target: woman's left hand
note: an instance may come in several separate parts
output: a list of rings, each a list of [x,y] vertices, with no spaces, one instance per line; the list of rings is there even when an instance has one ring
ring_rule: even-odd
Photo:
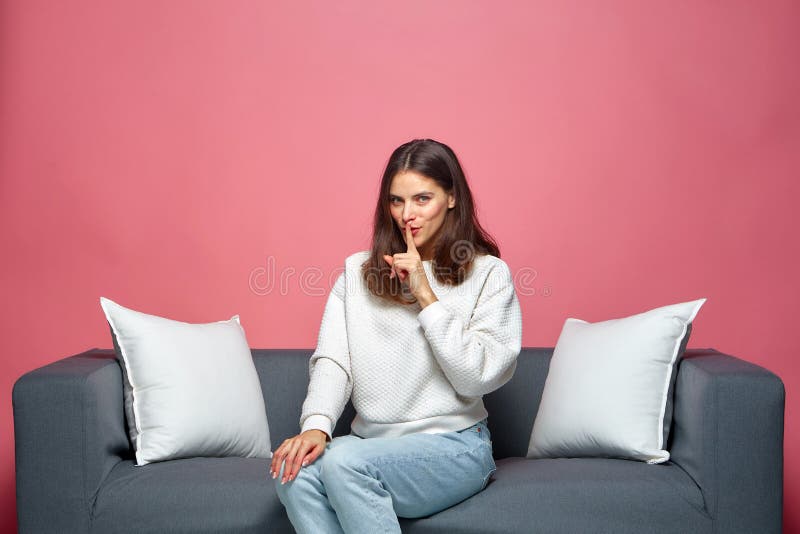
[[[398,276],[401,282],[407,285],[410,291],[418,301],[424,305],[428,304],[434,300],[437,300],[431,288],[422,263],[421,257],[414,243],[410,225],[406,225],[406,241],[408,249],[406,253],[397,253],[392,256],[388,255],[383,256],[384,260],[393,268],[390,277]]]

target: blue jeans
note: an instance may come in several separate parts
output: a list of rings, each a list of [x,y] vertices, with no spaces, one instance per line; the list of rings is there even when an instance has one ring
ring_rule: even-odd
[[[278,495],[295,530],[300,534],[311,533],[401,533],[398,517],[414,518],[427,516],[452,506],[483,490],[496,467],[492,454],[490,434],[485,419],[463,430],[437,434],[415,433],[395,438],[362,438],[353,434],[336,437],[326,445],[326,451],[309,465],[300,469],[294,480],[281,484],[284,463],[275,481]]]

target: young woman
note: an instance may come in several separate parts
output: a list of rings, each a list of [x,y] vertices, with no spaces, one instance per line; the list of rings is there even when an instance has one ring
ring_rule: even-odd
[[[510,270],[500,258],[498,247],[477,221],[471,193],[457,157],[447,145],[426,138],[403,144],[392,153],[383,177],[375,214],[371,250],[350,255],[327,300],[316,348],[309,361],[310,380],[300,419],[301,433],[284,441],[273,453],[270,472],[293,527],[300,533],[400,532],[398,517],[422,517],[441,511],[483,490],[496,469],[482,396],[504,385],[513,375],[521,346],[521,313]],[[350,434],[331,439],[333,428],[350,398],[356,411]]]

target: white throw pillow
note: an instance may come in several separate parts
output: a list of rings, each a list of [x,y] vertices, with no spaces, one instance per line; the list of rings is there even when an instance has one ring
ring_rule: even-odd
[[[572,318],[567,319],[554,349],[539,408],[532,431],[527,454],[527,458],[584,457],[603,457],[641,460],[651,464],[663,463],[669,459],[669,452],[665,450],[672,414],[672,394],[678,361],[685,349],[691,330],[691,324],[706,298],[663,307],[628,317],[592,323]]]
[[[111,328],[116,351],[122,367],[125,410],[128,423],[128,433],[135,450],[137,465],[179,458],[232,456],[270,458],[272,454],[265,406],[258,376],[238,314],[226,321],[200,324],[191,324],[142,313],[124,307],[102,296],[100,302]]]

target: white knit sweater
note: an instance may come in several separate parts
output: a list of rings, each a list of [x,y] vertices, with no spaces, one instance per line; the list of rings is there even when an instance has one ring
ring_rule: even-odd
[[[335,282],[325,306],[316,349],[309,361],[310,380],[300,419],[301,432],[317,428],[332,436],[332,430],[351,396],[356,415],[350,428],[360,437],[395,437],[417,432],[440,433],[466,428],[488,416],[481,396],[502,386],[512,377],[521,348],[521,311],[509,268],[503,260],[491,255],[476,256],[470,275],[458,287],[439,284],[432,274],[431,260],[422,261],[428,280],[438,300],[423,309],[419,303],[405,306],[380,299],[370,294],[359,270],[370,252],[362,250],[346,258],[344,271]]]

